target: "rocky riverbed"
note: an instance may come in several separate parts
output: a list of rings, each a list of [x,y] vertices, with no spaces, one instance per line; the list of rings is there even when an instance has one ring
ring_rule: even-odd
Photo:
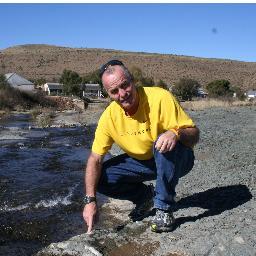
[[[99,195],[100,214],[98,223],[92,235],[87,235],[81,214],[83,190],[83,169],[92,140],[93,132],[101,110],[92,109],[78,116],[71,113],[59,115],[54,121],[55,125],[65,120],[70,124],[75,116],[75,122],[83,122],[83,126],[67,128],[27,129],[33,126],[28,117],[23,117],[23,121],[1,120],[0,139],[0,239],[0,255],[34,255],[39,256],[58,255],[92,255],[131,256],[152,255],[173,256],[196,255],[237,255],[256,255],[256,173],[256,107],[233,107],[231,108],[215,108],[188,112],[201,130],[201,141],[195,148],[196,161],[193,170],[181,179],[177,188],[178,202],[174,214],[177,221],[173,232],[157,234],[151,232],[147,224],[148,219],[132,223],[128,221],[128,214],[133,206],[130,202],[115,200]],[[121,151],[115,146],[110,153],[117,154]]]

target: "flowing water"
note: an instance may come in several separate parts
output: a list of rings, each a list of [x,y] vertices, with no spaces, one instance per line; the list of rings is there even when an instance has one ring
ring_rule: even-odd
[[[0,120],[0,255],[32,255],[51,242],[56,242],[84,232],[85,230],[81,214],[81,200],[83,193],[83,187],[84,165],[89,153],[88,149],[90,144],[88,128],[84,127],[68,128],[45,128],[47,129],[34,128],[29,114],[16,114],[9,117],[10,118]]]

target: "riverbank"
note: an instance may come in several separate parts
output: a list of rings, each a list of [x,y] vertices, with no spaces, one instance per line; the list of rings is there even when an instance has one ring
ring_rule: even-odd
[[[233,255],[240,256],[255,255],[256,247],[256,238],[255,234],[256,224],[256,204],[255,200],[256,192],[255,178],[256,161],[254,152],[256,141],[256,107],[214,108],[188,112],[201,130],[201,141],[195,148],[196,159],[194,168],[189,174],[182,178],[177,188],[177,192],[179,200],[174,215],[177,221],[174,231],[170,233],[155,234],[150,231],[147,223],[148,219],[135,223],[128,223],[128,214],[133,206],[130,202],[115,200],[100,196],[100,219],[95,231],[91,236],[85,234],[86,229],[81,215],[83,190],[83,167],[89,152],[84,149],[89,149],[92,142],[93,133],[102,109],[92,109],[80,116],[84,123],[83,130],[68,130],[58,135],[59,128],[51,128],[37,131],[46,133],[38,141],[43,141],[43,145],[39,146],[37,141],[33,144],[31,138],[26,139],[23,144],[18,145],[18,140],[14,142],[15,147],[9,147],[8,143],[2,145],[0,168],[5,171],[1,174],[1,191],[4,196],[10,195],[21,196],[20,200],[8,206],[13,206],[14,211],[1,211],[0,255],[35,255],[39,256],[62,255],[112,255],[132,256],[150,255],[173,256],[196,255]],[[25,175],[24,179],[37,174],[38,182],[29,184],[29,178],[25,188],[17,188],[19,180],[14,177],[9,170],[18,170],[21,175]],[[54,121],[73,119],[75,113],[63,113]],[[57,201],[51,207],[46,203],[58,193]],[[21,200],[30,206],[26,208],[17,208]],[[119,149],[112,149],[112,154],[119,154]],[[21,130],[16,130],[16,135],[22,136]],[[6,201],[2,195],[0,204]],[[41,191],[36,190],[40,183]],[[4,132],[8,134],[9,130],[5,128]],[[58,134],[54,138],[49,135]],[[39,192],[39,197],[33,198]],[[40,136],[33,133],[33,137]],[[42,197],[45,192],[47,197]]]

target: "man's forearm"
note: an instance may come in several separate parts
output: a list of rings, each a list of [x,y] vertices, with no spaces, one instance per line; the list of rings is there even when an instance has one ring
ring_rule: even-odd
[[[88,160],[85,175],[85,189],[86,195],[93,196],[97,195],[96,194],[97,186],[99,179],[101,175],[101,166],[102,168],[101,158],[96,158],[91,155]]]
[[[191,128],[187,128],[181,129],[179,131],[179,139],[181,142],[181,143],[185,145],[185,146],[192,147],[199,141],[199,133],[200,133],[198,128],[196,127],[192,128],[191,126]]]

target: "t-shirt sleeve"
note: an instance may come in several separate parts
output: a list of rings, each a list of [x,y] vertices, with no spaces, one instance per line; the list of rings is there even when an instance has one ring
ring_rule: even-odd
[[[105,111],[100,118],[95,132],[95,135],[92,147],[92,152],[93,152],[100,155],[104,155],[108,152],[111,147],[113,143],[113,140],[111,136],[110,135],[108,127],[108,121],[107,114]]]
[[[166,92],[162,98],[160,104],[160,116],[161,122],[160,122],[163,127],[160,127],[164,130],[176,129],[177,130],[181,128],[195,127],[195,125],[193,121],[189,116],[182,108],[176,99],[171,93],[167,92]]]

